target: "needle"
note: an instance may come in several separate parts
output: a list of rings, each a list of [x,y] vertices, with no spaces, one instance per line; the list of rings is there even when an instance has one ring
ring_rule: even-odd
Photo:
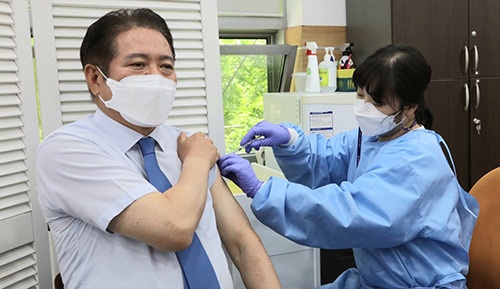
[[[262,136],[259,136],[249,141],[243,145],[239,147],[236,151],[233,152],[236,153],[244,149],[249,145],[255,141],[258,140],[264,139],[266,137]]]

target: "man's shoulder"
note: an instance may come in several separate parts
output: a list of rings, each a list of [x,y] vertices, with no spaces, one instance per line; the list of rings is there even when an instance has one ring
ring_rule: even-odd
[[[65,150],[66,146],[94,145],[101,142],[106,138],[102,136],[92,124],[90,115],[74,122],[63,125],[44,137],[38,148],[38,154],[42,151],[52,151]]]
[[[49,139],[62,137],[66,136],[69,137],[73,136],[78,137],[82,137],[88,135],[92,132],[94,132],[94,129],[91,124],[90,116],[86,116],[88,117],[83,118],[71,123],[66,124],[62,126],[51,132],[51,133],[44,137],[44,141]]]
[[[178,137],[181,133],[182,132],[186,132],[189,137],[190,133],[180,128],[171,125],[163,124],[165,125],[158,126],[152,134],[154,136],[162,143],[163,143],[176,146],[175,145]]]
[[[185,132],[189,135],[190,133],[185,130],[178,127],[166,124],[164,124],[162,125],[157,127],[157,131],[158,129],[162,134],[166,133],[169,134],[173,134],[177,135],[181,133],[181,132]]]

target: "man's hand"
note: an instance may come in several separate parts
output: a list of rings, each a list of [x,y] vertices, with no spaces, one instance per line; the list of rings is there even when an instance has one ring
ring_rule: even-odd
[[[202,132],[198,132],[188,137],[184,131],[179,136],[177,140],[177,150],[179,158],[183,163],[188,159],[195,159],[198,161],[207,162],[211,169],[215,164],[220,156],[212,140],[203,133]]]

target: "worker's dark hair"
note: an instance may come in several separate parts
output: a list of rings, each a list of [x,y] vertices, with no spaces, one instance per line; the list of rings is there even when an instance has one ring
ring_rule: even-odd
[[[431,68],[425,58],[418,50],[411,46],[392,44],[379,49],[359,65],[356,69],[353,76],[353,81],[356,87],[364,88],[376,103],[383,105],[392,102],[395,98],[399,99],[401,104],[400,109],[405,107],[417,105],[415,113],[416,121],[420,124],[429,129],[432,127],[433,117],[429,109],[425,106],[424,95],[426,89],[430,81],[431,73]]]
[[[175,60],[175,53],[172,36],[167,24],[163,18],[148,8],[140,8],[138,9],[121,9],[109,12],[90,25],[87,31],[80,48],[80,59],[83,67],[88,64],[93,64],[98,66],[106,74],[108,74],[109,65],[111,61],[118,53],[117,48],[116,37],[122,33],[135,28],[145,28],[154,30],[160,32],[165,38],[169,44]]]

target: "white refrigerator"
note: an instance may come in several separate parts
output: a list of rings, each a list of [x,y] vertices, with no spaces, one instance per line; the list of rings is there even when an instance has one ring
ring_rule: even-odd
[[[319,133],[327,137],[333,136],[339,132],[349,130],[358,127],[357,122],[353,113],[353,103],[356,97],[356,92],[311,93],[297,92],[292,92],[288,93],[270,93],[264,94],[264,119],[273,123],[287,122],[295,124],[301,127],[306,134]],[[271,168],[279,170],[277,163],[270,148],[266,148],[264,152],[265,165]]]

